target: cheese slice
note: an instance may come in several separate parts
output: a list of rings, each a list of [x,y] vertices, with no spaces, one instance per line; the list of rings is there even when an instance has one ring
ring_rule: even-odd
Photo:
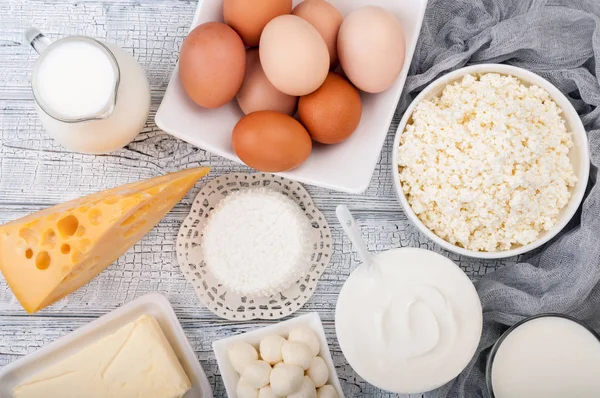
[[[193,168],[139,182],[128,184],[71,201],[40,211],[0,227],[0,270],[14,294],[27,312],[33,313],[57,301],[85,284],[117,259],[159,222],[199,179],[208,173],[209,168]]]
[[[191,387],[190,381],[178,360],[157,321],[149,315],[143,315],[136,320],[128,324],[112,334],[84,348],[80,351],[35,375],[24,383],[14,388],[13,393],[15,398],[153,398],[177,398],[183,396]]]

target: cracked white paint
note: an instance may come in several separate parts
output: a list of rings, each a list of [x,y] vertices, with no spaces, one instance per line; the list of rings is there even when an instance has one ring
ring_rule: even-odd
[[[161,132],[152,121],[177,60],[178,50],[192,20],[196,2],[169,0],[66,1],[2,0],[0,4],[0,224],[21,217],[47,206],[118,185],[200,164],[213,166],[212,175],[249,169],[203,151]],[[82,34],[113,42],[135,55],[147,72],[152,87],[152,112],[146,128],[127,148],[109,155],[93,156],[70,153],[46,136],[35,114],[29,82],[29,75],[36,57],[34,51],[21,44],[22,32],[32,24],[53,38],[71,34]],[[25,315],[4,281],[0,279],[0,366],[7,364],[129,301],[150,291],[157,291],[166,295],[174,307],[212,385],[216,397],[226,397],[211,347],[214,339],[252,329],[267,322],[236,323],[219,319],[201,306],[176,265],[174,245],[177,230],[199,188],[195,188],[165,219],[136,245],[94,280],[64,300],[32,316]],[[333,320],[336,298],[343,282],[358,262],[349,242],[342,234],[335,218],[335,206],[340,203],[347,204],[357,219],[365,240],[372,251],[409,245],[429,248],[449,256],[474,278],[505,264],[514,263],[515,259],[491,262],[463,258],[443,251],[421,236],[407,220],[396,201],[391,174],[391,145],[399,117],[395,117],[370,186],[364,195],[355,196],[307,186],[314,200],[326,216],[333,230],[334,252],[332,263],[321,279],[316,294],[298,314],[317,310],[322,317],[342,384],[347,397],[397,397],[368,385],[354,373],[345,360],[336,341]]]

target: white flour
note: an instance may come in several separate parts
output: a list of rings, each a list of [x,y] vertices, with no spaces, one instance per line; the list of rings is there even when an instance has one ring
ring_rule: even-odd
[[[304,213],[295,202],[280,193],[260,188],[241,191],[230,194],[214,209],[207,222],[203,232],[202,245],[205,262],[217,280],[231,290],[242,295],[268,296],[284,290],[306,273],[310,263],[310,241],[311,227]]]

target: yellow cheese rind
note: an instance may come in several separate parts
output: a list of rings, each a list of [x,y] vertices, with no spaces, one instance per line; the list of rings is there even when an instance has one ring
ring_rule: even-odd
[[[4,225],[0,226],[0,270],[17,299],[28,313],[33,313],[51,304],[82,286],[106,268],[138,241],[164,217],[185,195],[196,182],[208,173],[209,168],[194,168],[114,188],[51,207]]]
[[[175,398],[183,396],[191,387],[191,383],[159,325],[155,318],[145,314],[108,336],[84,348],[80,351],[40,372],[15,388],[13,392],[15,398],[132,398],[142,397],[147,398]]]

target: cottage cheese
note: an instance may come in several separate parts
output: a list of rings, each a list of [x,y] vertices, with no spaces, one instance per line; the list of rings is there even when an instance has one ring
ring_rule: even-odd
[[[474,251],[500,251],[535,241],[540,232],[549,230],[555,225],[560,211],[568,202],[571,194],[569,190],[577,181],[568,153],[573,144],[571,132],[567,131],[561,110],[545,90],[537,86],[525,86],[515,77],[491,73],[479,76],[467,75],[460,81],[446,86],[441,97],[423,101],[416,106],[410,123],[402,135],[398,152],[398,165],[402,188],[412,209],[422,222],[437,235],[449,242]]]

